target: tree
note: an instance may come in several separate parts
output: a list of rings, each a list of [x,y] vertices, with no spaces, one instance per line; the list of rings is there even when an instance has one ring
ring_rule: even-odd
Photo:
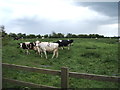
[[[0,27],[0,33],[3,38],[2,39],[2,46],[8,45],[8,44],[11,40],[11,39],[5,31],[5,27],[6,26],[2,25]]]
[[[64,38],[64,34],[60,33],[58,33],[57,36],[59,38]]]
[[[49,35],[50,38],[56,38],[57,36],[57,35],[53,30],[52,34]]]
[[[26,38],[26,34],[25,33],[21,35],[23,36],[21,37]]]
[[[53,30],[51,37],[52,35],[52,38],[56,38],[57,36],[57,35]]]
[[[50,36],[47,34],[43,36],[46,38],[48,38]]]
[[[50,33],[48,37],[51,38],[52,38],[52,35]]]
[[[66,36],[66,38],[72,38],[72,34],[70,33],[69,32]]]
[[[3,38],[4,37],[8,34],[5,32],[5,27],[6,26],[2,25],[0,27],[0,34]]]
[[[17,37],[21,38],[23,36],[22,33],[18,33],[17,36]]]
[[[40,38],[43,37],[39,34],[40,35],[36,35],[36,37]]]
[[[78,36],[76,34],[72,34],[72,38],[77,38]]]
[[[10,33],[9,36],[13,38],[17,37],[18,36],[14,33]]]
[[[90,37],[86,34],[80,34],[79,33],[78,38],[88,38]]]
[[[27,38],[35,38],[37,37],[33,34],[29,34],[31,35],[27,35]]]
[[[19,38],[26,38],[26,34],[18,33],[17,36]]]

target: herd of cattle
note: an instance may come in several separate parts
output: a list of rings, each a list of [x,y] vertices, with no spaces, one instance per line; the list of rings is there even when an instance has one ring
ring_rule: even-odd
[[[40,55],[41,55],[42,58],[42,53],[43,51],[47,60],[47,53],[45,52],[53,52],[53,54],[52,58],[54,58],[56,56],[57,59],[58,55],[58,50],[60,46],[63,50],[64,47],[68,47],[68,49],[69,51],[69,47],[72,45],[73,41],[74,40],[68,40],[70,39],[66,40],[59,40],[55,42],[39,42],[41,41],[30,42],[18,43],[20,47],[21,48],[26,50],[27,54],[30,54],[29,50],[34,50],[35,51]]]

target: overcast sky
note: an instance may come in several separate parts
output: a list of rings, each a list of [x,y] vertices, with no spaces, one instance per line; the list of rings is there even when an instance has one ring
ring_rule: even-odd
[[[61,33],[65,34],[69,33],[78,34],[98,34],[106,36],[117,36],[118,34],[118,3],[116,2],[84,2],[69,0],[0,0],[0,25],[4,25],[5,27],[5,31],[8,33],[17,33],[36,34],[36,35],[40,34],[42,35],[47,34],[51,34],[53,31],[57,33]]]

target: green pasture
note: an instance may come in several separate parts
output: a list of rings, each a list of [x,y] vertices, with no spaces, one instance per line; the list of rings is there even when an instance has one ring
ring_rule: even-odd
[[[84,73],[102,75],[115,76],[119,76],[118,69],[118,40],[116,39],[102,38],[98,38],[100,39],[96,40],[93,38],[72,38],[74,41],[73,46],[70,47],[70,50],[67,50],[67,48],[63,49],[59,49],[59,54],[58,58],[55,58],[51,59],[52,55],[52,53],[47,53],[48,57],[48,59],[45,59],[44,53],[42,58],[33,51],[30,51],[31,54],[30,55],[26,55],[24,50],[17,48],[18,46],[17,42],[18,43],[28,41],[35,41],[38,39],[34,39],[14,40],[7,40],[3,41],[2,54],[2,62],[5,63],[20,65],[34,67],[40,68],[44,68],[56,70],[59,70],[64,66],[69,68],[69,71],[74,72]],[[7,77],[7,78],[19,80],[39,84],[51,86],[60,87],[60,80],[59,76],[55,76],[37,73],[35,73],[19,70],[7,68],[3,68],[3,77]],[[70,78],[69,83],[69,87],[72,88],[117,88],[118,86],[118,84],[117,83],[105,82],[92,80],[82,79]],[[3,87],[11,88],[15,88],[19,87],[24,88],[23,86],[15,85],[10,83],[4,82],[3,83]],[[51,38],[49,39],[42,39],[44,40],[39,39],[37,40],[44,41],[53,42],[59,40],[58,38]],[[64,37],[62,40],[65,39]]]

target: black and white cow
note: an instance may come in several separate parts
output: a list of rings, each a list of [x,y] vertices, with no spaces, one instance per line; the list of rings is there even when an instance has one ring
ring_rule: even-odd
[[[27,54],[30,54],[29,50],[33,50],[38,51],[38,50],[34,42],[26,42],[22,43],[17,43],[21,46],[19,47],[25,50],[26,50]]]
[[[19,37],[15,37],[14,40],[18,40],[22,38]]]
[[[63,50],[64,47],[68,47],[68,49],[69,51],[69,47],[72,45],[73,41],[74,40],[68,40],[70,39],[66,40],[59,40],[53,43],[58,43],[60,48],[61,46]]]

